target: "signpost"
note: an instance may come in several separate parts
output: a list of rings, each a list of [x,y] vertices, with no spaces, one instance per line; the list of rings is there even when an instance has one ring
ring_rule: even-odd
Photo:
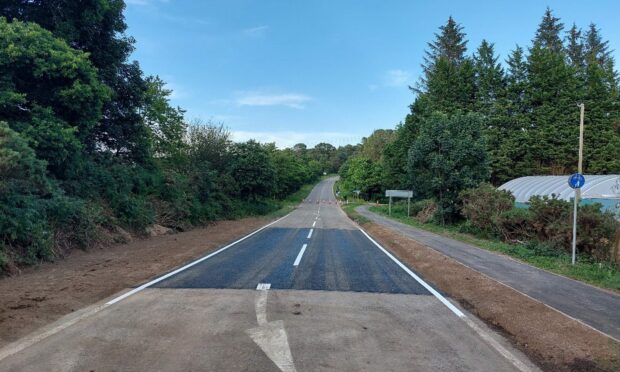
[[[572,263],[574,266],[576,259],[576,242],[577,220],[577,214],[579,201],[581,197],[581,187],[583,187],[585,183],[585,178],[582,173],[583,173],[582,164],[583,166],[583,146],[584,124],[585,107],[583,103],[579,104],[580,110],[580,119],[579,142],[578,172],[570,176],[568,180],[569,186],[575,190],[573,220],[572,252]]]
[[[402,198],[407,198],[408,202],[408,218],[410,215],[410,200],[413,196],[413,191],[407,190],[386,190],[386,197],[389,197],[389,214],[391,217],[391,213],[392,199],[393,197]]]

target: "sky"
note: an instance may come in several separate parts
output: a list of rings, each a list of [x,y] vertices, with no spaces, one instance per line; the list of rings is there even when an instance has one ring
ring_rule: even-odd
[[[585,29],[592,21],[600,27],[604,38],[610,41],[616,60],[620,60],[620,22],[616,22],[620,9],[619,1],[549,1],[531,0],[509,1],[446,1],[290,0],[126,0],[127,34],[137,39],[133,55],[147,75],[159,75],[173,91],[170,102],[186,110],[186,119],[224,124],[237,142],[254,139],[264,142],[275,142],[278,147],[289,147],[301,141],[311,147],[320,142],[327,142],[337,146],[358,143],[376,129],[394,128],[406,115],[414,96],[408,87],[419,80],[425,48],[450,15],[465,28],[471,54],[483,39],[493,42],[502,62],[516,45],[529,46],[545,9],[549,6],[568,28],[574,23]]]

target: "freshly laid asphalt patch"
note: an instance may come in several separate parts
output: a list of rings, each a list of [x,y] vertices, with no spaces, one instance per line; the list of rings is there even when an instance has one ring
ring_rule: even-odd
[[[320,290],[431,295],[424,287],[408,275],[367,239],[359,230],[315,229],[311,240],[307,238],[309,228],[286,228],[272,227],[207,260],[154,285],[157,288],[210,288],[255,289],[259,283],[269,283],[272,289]],[[303,244],[308,244],[298,266],[292,266]]]

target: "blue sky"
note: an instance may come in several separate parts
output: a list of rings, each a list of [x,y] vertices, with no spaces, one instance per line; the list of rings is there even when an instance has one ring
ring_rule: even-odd
[[[284,147],[303,142],[311,146],[319,142],[329,142],[337,146],[349,143],[357,143],[375,129],[395,127],[405,116],[414,97],[408,87],[417,81],[426,44],[451,14],[464,28],[469,40],[469,52],[473,51],[484,38],[494,43],[502,61],[516,44],[528,47],[546,7],[550,6],[568,27],[574,22],[583,29],[591,22],[596,22],[619,60],[620,24],[617,20],[620,3],[615,1],[554,1],[525,0],[515,1],[382,1],[324,0],[320,1],[236,0],[209,1],[181,0],[126,0],[128,33],[137,40],[133,58],[138,60],[147,74],[156,74],[165,79],[174,91],[171,102],[187,110],[186,117],[222,123],[231,131],[235,140],[257,139]]]

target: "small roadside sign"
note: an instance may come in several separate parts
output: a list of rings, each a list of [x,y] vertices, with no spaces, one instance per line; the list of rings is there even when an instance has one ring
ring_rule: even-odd
[[[413,196],[413,191],[405,190],[386,190],[386,197],[390,197],[407,198],[412,198]]]
[[[400,198],[406,198],[408,202],[407,215],[410,216],[410,201],[413,196],[413,191],[409,190],[386,190],[386,197],[389,197],[389,215],[391,216],[392,203],[392,199],[393,197]]]
[[[585,178],[582,174],[578,173],[576,173],[569,176],[568,183],[570,187],[574,189],[578,189],[584,186],[585,182]]]

